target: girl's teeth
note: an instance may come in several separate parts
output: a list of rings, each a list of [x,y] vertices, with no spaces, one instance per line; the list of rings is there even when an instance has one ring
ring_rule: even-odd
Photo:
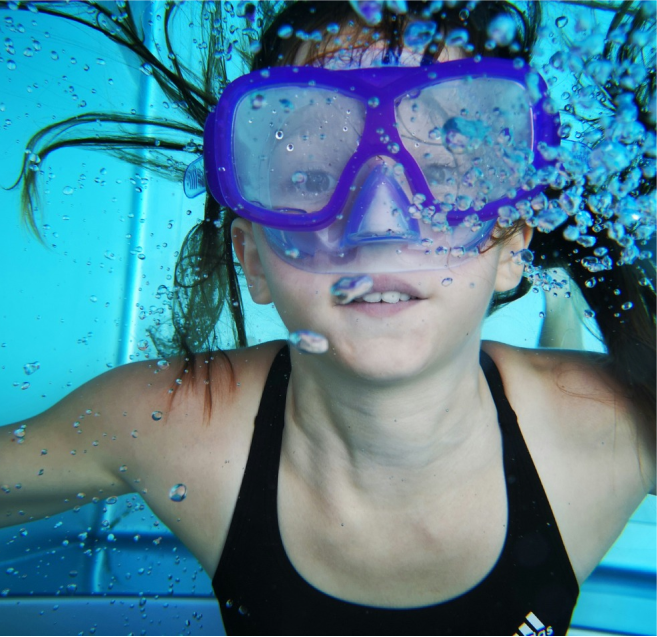
[[[411,297],[408,294],[400,293],[396,291],[388,291],[383,293],[377,292],[371,292],[361,297],[358,301],[363,301],[369,303],[377,303],[381,302],[390,303],[396,303],[400,301],[409,301]]]
[[[400,292],[390,291],[389,292],[385,292],[381,294],[381,298],[383,302],[390,303],[397,303],[400,299]]]

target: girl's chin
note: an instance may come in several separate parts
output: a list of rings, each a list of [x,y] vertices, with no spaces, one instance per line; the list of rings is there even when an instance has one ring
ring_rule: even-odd
[[[400,338],[398,332],[376,337],[372,336],[359,339],[344,338],[332,342],[329,338],[329,350],[324,356],[330,357],[330,364],[339,366],[341,372],[346,372],[348,376],[366,381],[390,383],[411,380],[421,374],[430,364],[428,357],[430,350],[425,338],[422,342],[413,342],[413,338]]]

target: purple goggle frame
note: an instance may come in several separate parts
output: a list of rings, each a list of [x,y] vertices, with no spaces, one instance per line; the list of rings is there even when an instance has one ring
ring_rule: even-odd
[[[518,68],[515,61],[493,58],[469,58],[420,67],[378,67],[344,70],[331,70],[313,67],[278,67],[252,72],[235,80],[226,87],[215,110],[206,120],[204,138],[204,175],[187,175],[186,179],[204,181],[217,202],[234,210],[239,216],[271,228],[293,231],[315,231],[329,226],[343,210],[357,175],[366,162],[377,156],[390,157],[389,143],[396,143],[400,147],[393,160],[403,165],[406,178],[415,194],[420,194],[429,202],[434,199],[426,178],[411,153],[405,148],[396,127],[395,101],[409,93],[444,81],[484,77],[509,80],[524,87],[533,98],[529,108],[533,128],[532,135],[533,167],[537,170],[551,163],[543,158],[538,149],[539,144],[558,145],[559,116],[547,113],[542,107],[547,95],[546,83],[538,74],[526,65]],[[317,87],[341,93],[366,104],[374,95],[379,99],[376,107],[367,106],[363,133],[356,150],[347,163],[327,204],[319,210],[302,214],[267,209],[247,200],[242,196],[233,160],[233,147],[235,112],[241,100],[257,88],[286,87]],[[482,222],[497,218],[499,208],[543,190],[544,186],[535,186],[516,195],[489,202],[478,209],[452,210],[447,217],[451,224],[457,224],[467,216],[476,213]],[[384,143],[377,131],[383,127],[390,137]]]

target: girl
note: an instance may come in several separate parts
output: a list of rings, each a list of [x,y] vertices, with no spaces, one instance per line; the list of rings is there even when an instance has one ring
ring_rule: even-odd
[[[110,32],[150,61],[161,84],[186,99],[187,110],[204,128],[203,167],[195,162],[184,176],[189,195],[208,187],[205,221],[186,239],[176,276],[181,289],[175,322],[182,357],[161,368],[148,362],[122,367],[83,386],[50,410],[24,423],[30,434],[19,448],[10,444],[16,424],[3,430],[0,482],[23,484],[3,495],[4,524],[65,510],[79,492],[102,499],[138,489],[158,517],[172,529],[214,577],[213,584],[229,634],[341,634],[499,634],[565,634],[581,583],[591,573],[645,494],[654,488],[654,269],[646,247],[654,205],[649,150],[654,128],[654,71],[645,72],[631,91],[619,60],[640,62],[639,38],[653,18],[630,4],[618,11],[602,56],[589,59],[586,46],[570,55],[583,90],[601,74],[595,70],[606,61],[613,69],[598,88],[611,114],[583,132],[592,150],[584,159],[559,149],[560,130],[544,81],[529,65],[540,22],[539,5],[531,4],[526,15],[507,3],[388,3],[298,2],[271,16],[248,75],[225,88],[216,107],[210,76],[204,91],[187,83],[175,62],[173,70],[154,59],[140,41],[128,7]],[[609,353],[605,357],[555,350],[524,350],[480,340],[485,315],[538,283],[552,292],[560,285],[545,273],[549,267],[565,268],[595,315]],[[291,334],[292,349],[281,341],[246,348],[233,248],[256,303],[274,303]],[[211,341],[219,310],[225,301],[236,320],[239,349],[198,356]],[[39,462],[52,478],[45,484],[33,476],[41,447],[49,451]],[[70,423],[91,408],[94,424],[72,429]],[[160,409],[164,414],[157,427],[143,428]],[[172,475],[183,477],[177,491],[170,493]],[[95,138],[104,148],[125,140]]]

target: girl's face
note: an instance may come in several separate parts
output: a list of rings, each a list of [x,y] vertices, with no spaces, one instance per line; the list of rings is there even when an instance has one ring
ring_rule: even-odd
[[[298,269],[281,260],[270,248],[260,226],[238,218],[233,227],[237,253],[243,265],[254,301],[263,304],[273,302],[290,332],[308,330],[324,335],[329,341],[329,352],[319,358],[331,357],[337,365],[352,370],[356,375],[373,380],[399,381],[458,358],[465,350],[478,351],[481,326],[494,291],[507,291],[519,283],[524,268],[514,262],[511,252],[526,248],[530,237],[529,232],[520,233],[505,245],[498,245],[457,267],[442,270],[373,275],[374,292],[395,292],[412,297],[395,303],[355,301],[342,306],[329,290],[341,276],[334,274],[319,274]]]
[[[399,381],[458,358],[460,353],[469,350],[478,352],[481,326],[494,291],[504,291],[516,287],[522,275],[522,267],[513,262],[511,251],[519,251],[528,245],[530,232],[520,233],[508,243],[493,247],[477,257],[450,269],[372,275],[374,282],[373,292],[388,293],[385,297],[393,301],[399,294],[401,299],[393,303],[356,301],[342,306],[329,290],[341,275],[313,273],[296,268],[281,260],[269,247],[261,227],[239,218],[233,225],[235,247],[248,279],[252,296],[257,303],[273,302],[290,332],[308,330],[324,335],[329,341],[329,353],[317,358],[330,361],[362,377],[383,381]],[[380,55],[380,49],[375,46],[361,58],[361,67],[372,65]],[[400,59],[402,65],[417,66],[421,57],[404,50]],[[439,61],[463,57],[459,49],[443,50]],[[337,57],[333,60],[330,53],[321,65],[346,68]]]

